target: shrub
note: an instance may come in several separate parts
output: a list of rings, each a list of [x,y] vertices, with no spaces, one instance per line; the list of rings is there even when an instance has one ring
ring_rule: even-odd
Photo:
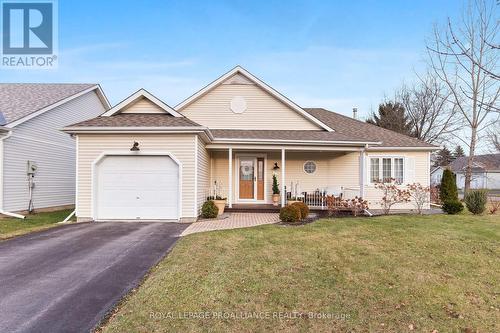
[[[442,208],[447,214],[456,214],[460,213],[463,209],[464,208],[462,203],[458,200],[448,200],[443,203]]]
[[[272,193],[275,194],[280,194],[279,185],[277,180],[277,176],[274,174],[273,173],[272,182]]]
[[[375,188],[382,191],[382,197],[381,204],[384,214],[389,214],[390,210],[393,206],[397,204],[409,202],[411,198],[410,191],[399,188],[395,182],[395,179],[390,179],[390,182],[382,183],[384,182],[379,182],[375,184]]]
[[[500,200],[496,200],[492,198],[490,198],[489,211],[490,214],[494,214],[498,211],[500,211]]]
[[[299,218],[303,219],[307,218],[309,214],[309,208],[305,203],[301,202],[295,202],[297,203],[294,203],[290,206],[295,206],[299,208],[301,217]]]
[[[430,197],[429,192],[430,194],[430,188],[425,186],[423,186],[419,183],[414,183],[412,184],[408,184],[407,186],[410,196],[413,200],[412,200],[414,205],[417,210],[417,213],[421,215],[425,205],[429,203]]]
[[[299,221],[301,217],[301,213],[299,208],[297,206],[291,205],[290,206],[286,206],[280,209],[280,220],[284,222],[295,222]]]
[[[481,214],[486,210],[487,198],[487,190],[470,190],[465,194],[464,199],[466,206],[470,212],[476,215]]]
[[[444,169],[440,187],[440,198],[443,203],[447,201],[454,201],[458,200],[458,192],[456,184],[456,176],[450,169]]]
[[[202,205],[202,212],[201,214],[203,218],[216,218],[218,215],[219,210],[217,206],[215,205],[213,201],[209,200]]]

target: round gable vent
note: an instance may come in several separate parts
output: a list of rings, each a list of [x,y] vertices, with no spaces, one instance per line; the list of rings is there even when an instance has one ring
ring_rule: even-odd
[[[230,107],[231,111],[235,113],[240,114],[246,111],[247,107],[247,104],[245,99],[241,96],[234,96],[231,101],[230,103]]]

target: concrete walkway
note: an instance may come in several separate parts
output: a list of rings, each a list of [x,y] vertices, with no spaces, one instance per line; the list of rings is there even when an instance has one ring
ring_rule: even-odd
[[[226,218],[200,221],[200,222],[193,223],[182,232],[181,237],[190,234],[218,230],[223,230],[241,228],[251,227],[266,224],[271,224],[279,222],[279,213],[229,213]]]

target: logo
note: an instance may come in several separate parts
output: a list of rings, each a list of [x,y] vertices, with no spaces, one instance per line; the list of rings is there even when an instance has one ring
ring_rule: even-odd
[[[2,53],[1,66],[4,68],[55,68],[57,64],[57,23],[56,0],[34,0],[30,1],[16,0],[0,0],[1,8],[1,55]]]

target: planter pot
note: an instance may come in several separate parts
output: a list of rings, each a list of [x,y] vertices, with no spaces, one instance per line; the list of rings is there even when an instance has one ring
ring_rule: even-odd
[[[226,205],[226,201],[225,199],[223,200],[212,200],[216,206],[219,210],[218,211],[218,216],[222,215],[224,212],[224,210]]]
[[[279,204],[280,199],[280,195],[278,194],[273,194],[272,197],[273,206],[278,206]]]
[[[299,200],[289,200],[287,203],[287,205],[291,205],[298,202],[302,202]]]

